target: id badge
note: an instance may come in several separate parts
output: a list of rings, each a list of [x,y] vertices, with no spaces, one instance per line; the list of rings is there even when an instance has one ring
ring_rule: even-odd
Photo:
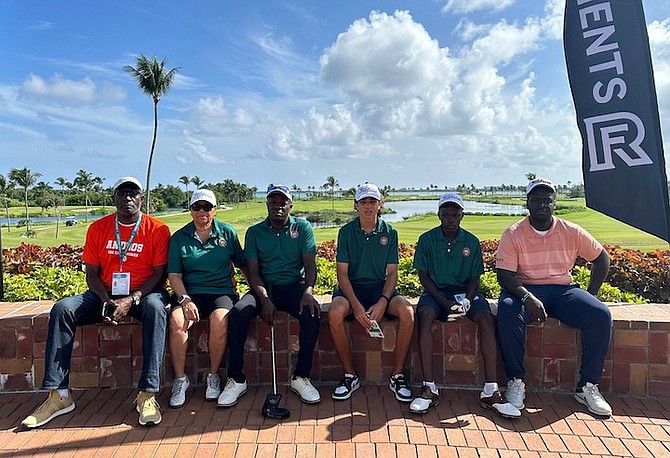
[[[125,296],[130,295],[130,272],[114,272],[112,278],[112,295]]]

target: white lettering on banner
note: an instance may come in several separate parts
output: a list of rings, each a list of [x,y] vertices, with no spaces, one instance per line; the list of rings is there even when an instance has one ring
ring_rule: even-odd
[[[635,114],[628,112],[618,112],[583,119],[586,126],[587,144],[590,162],[589,171],[598,171],[614,169],[613,154],[619,156],[629,167],[649,165],[654,163],[640,145],[645,136],[645,127],[640,118]]]
[[[595,102],[602,105],[611,102],[613,97],[623,100],[628,92],[624,74],[624,62],[616,36],[616,28],[612,6],[609,1],[594,3],[595,0],[575,0],[578,6],[582,37],[586,41],[584,52],[589,58],[599,59],[588,67],[590,75],[598,74],[599,78],[592,86],[592,97]],[[617,155],[628,167],[652,165],[653,162],[641,145],[645,137],[645,126],[639,116],[630,112],[619,112],[594,116],[583,119],[586,128],[587,146],[590,164],[588,171],[592,172],[615,169],[613,156]]]

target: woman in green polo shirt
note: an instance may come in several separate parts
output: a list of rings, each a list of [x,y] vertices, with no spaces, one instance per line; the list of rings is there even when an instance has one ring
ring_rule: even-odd
[[[221,391],[218,371],[226,349],[228,321],[228,314],[238,299],[234,283],[234,266],[242,267],[244,263],[243,252],[236,232],[233,227],[214,218],[216,213],[216,197],[211,190],[199,189],[193,192],[190,202],[190,212],[193,220],[173,234],[169,248],[168,277],[174,293],[171,299],[169,326],[169,348],[175,376],[169,406],[177,409],[185,403],[186,393],[190,383],[185,371],[185,361],[189,328],[203,316],[209,320],[209,345],[210,365],[205,396],[207,401],[217,401]]]

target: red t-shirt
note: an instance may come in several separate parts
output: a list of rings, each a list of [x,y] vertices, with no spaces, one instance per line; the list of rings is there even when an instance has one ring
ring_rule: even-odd
[[[170,235],[169,227],[164,223],[143,213],[141,222],[132,244],[127,250],[127,260],[121,265],[116,242],[115,228],[116,214],[110,214],[92,223],[87,231],[82,260],[86,263],[101,266],[101,278],[107,290],[111,292],[112,284],[112,274],[116,272],[130,272],[130,291],[136,291],[152,275],[155,267],[167,264]],[[127,242],[134,227],[134,223],[129,225],[119,223],[120,239],[123,245]]]

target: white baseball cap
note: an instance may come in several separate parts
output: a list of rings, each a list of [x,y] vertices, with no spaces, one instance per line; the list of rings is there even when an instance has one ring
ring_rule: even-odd
[[[552,192],[556,192],[555,186],[554,185],[550,180],[542,178],[536,178],[528,183],[526,191],[527,196],[533,189],[534,189],[539,186],[543,186],[549,188]]]
[[[279,193],[283,195],[290,201],[292,201],[292,196],[288,187],[288,186],[281,184],[275,184],[273,183],[268,186],[267,190],[267,194],[268,198],[271,194],[275,193]]]
[[[128,183],[135,185],[138,189],[142,190],[142,186],[140,182],[137,178],[130,176],[120,177],[114,184],[113,187],[113,191],[114,191],[122,185]]]
[[[211,190],[205,189],[198,189],[193,192],[190,201],[190,206],[196,202],[200,201],[204,201],[209,203],[215,206],[217,205],[216,198],[214,194]]]
[[[448,192],[443,194],[439,200],[438,206],[438,210],[445,204],[450,203],[454,203],[462,209],[464,209],[464,205],[463,201],[461,197],[458,193],[454,192]]]
[[[381,201],[381,194],[378,187],[371,183],[366,183],[359,186],[356,191],[355,196],[355,201],[357,202],[367,197],[371,197],[377,200]]]

